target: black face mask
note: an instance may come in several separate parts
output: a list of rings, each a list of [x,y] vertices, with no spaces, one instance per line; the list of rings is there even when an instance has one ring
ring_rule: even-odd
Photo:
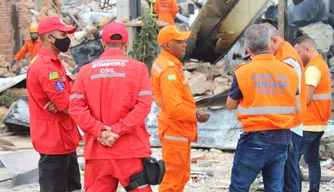
[[[59,50],[62,52],[67,52],[69,48],[71,41],[69,37],[68,37],[61,39],[56,38],[54,36],[50,35],[54,38],[55,38],[55,42],[53,45]]]
[[[31,39],[34,43],[38,38],[38,36],[34,37],[31,36]]]

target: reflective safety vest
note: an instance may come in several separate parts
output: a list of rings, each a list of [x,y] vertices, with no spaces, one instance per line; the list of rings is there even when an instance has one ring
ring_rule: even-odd
[[[244,132],[261,131],[268,130],[287,129],[293,127],[296,112],[294,98],[298,89],[298,75],[291,66],[284,64],[276,59],[273,54],[262,54],[254,57],[252,62],[240,66],[235,70],[236,78],[243,97],[240,101],[237,110],[237,118],[241,121]]]
[[[306,67],[306,71],[308,67],[313,66],[317,67],[321,72],[321,78],[319,83],[317,87],[315,88],[312,100],[307,106],[307,111],[304,117],[304,125],[327,125],[327,121],[328,121],[331,115],[332,102],[331,91],[331,74],[329,69],[326,63],[323,59],[321,55],[319,54],[318,56],[309,61]]]
[[[294,127],[295,127],[301,124],[302,124],[302,118],[305,114],[307,110],[306,95],[306,91],[305,74],[305,70],[302,62],[299,55],[298,54],[294,48],[288,42],[284,41],[285,42],[282,42],[280,47],[275,56],[279,61],[284,62],[288,62],[290,58],[291,59],[296,60],[294,61],[298,62],[301,72],[300,89],[300,98],[302,106],[302,112],[296,115],[296,116],[293,128]]]

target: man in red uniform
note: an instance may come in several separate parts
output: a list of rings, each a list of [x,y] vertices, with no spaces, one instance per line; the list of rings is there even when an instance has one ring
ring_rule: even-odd
[[[151,153],[149,139],[149,135],[145,127],[145,119],[150,112],[152,100],[152,94],[148,71],[146,65],[136,60],[127,57],[124,53],[128,46],[128,33],[125,26],[122,24],[114,22],[106,25],[103,30],[102,37],[103,44],[105,51],[100,58],[81,68],[71,93],[69,113],[84,132],[85,146],[84,153],[86,161],[85,172],[85,188],[87,192],[116,192],[118,185],[118,181],[124,188],[130,184],[130,177],[144,170],[142,158],[150,157]],[[152,192],[150,185],[142,184],[137,186],[132,190],[128,190],[135,192]]]
[[[60,52],[66,52],[70,44],[70,40],[67,36],[68,33],[74,33],[75,27],[66,26],[58,17],[44,19],[39,25],[38,31],[42,41],[42,46],[34,60],[33,65],[30,66],[27,73],[27,84],[29,99],[30,121],[30,129],[32,142],[34,147],[40,154],[40,158],[38,166],[39,170],[40,192],[55,192],[80,191],[81,187],[80,180],[80,174],[77,160],[76,149],[81,138],[75,123],[68,114],[69,95],[72,87],[70,78],[66,74],[65,68],[57,56]]]

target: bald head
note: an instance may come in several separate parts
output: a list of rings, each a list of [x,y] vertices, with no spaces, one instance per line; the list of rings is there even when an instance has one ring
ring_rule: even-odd
[[[317,46],[315,41],[313,40],[315,39],[313,39],[307,35],[304,35],[299,37],[295,40],[294,45],[304,46],[307,47],[311,47],[315,49],[317,49]]]
[[[294,45],[294,47],[297,52],[301,58],[305,66],[308,62],[319,54],[317,50],[316,42],[310,37],[306,35],[303,35],[295,40]]]

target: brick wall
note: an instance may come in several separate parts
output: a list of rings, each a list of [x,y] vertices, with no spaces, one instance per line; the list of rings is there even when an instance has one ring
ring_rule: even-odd
[[[12,48],[13,50],[12,41],[12,31],[13,33],[11,22],[11,0],[1,0],[0,3],[0,21],[1,25],[0,30],[0,55],[5,55],[7,59],[11,59],[12,57]]]

